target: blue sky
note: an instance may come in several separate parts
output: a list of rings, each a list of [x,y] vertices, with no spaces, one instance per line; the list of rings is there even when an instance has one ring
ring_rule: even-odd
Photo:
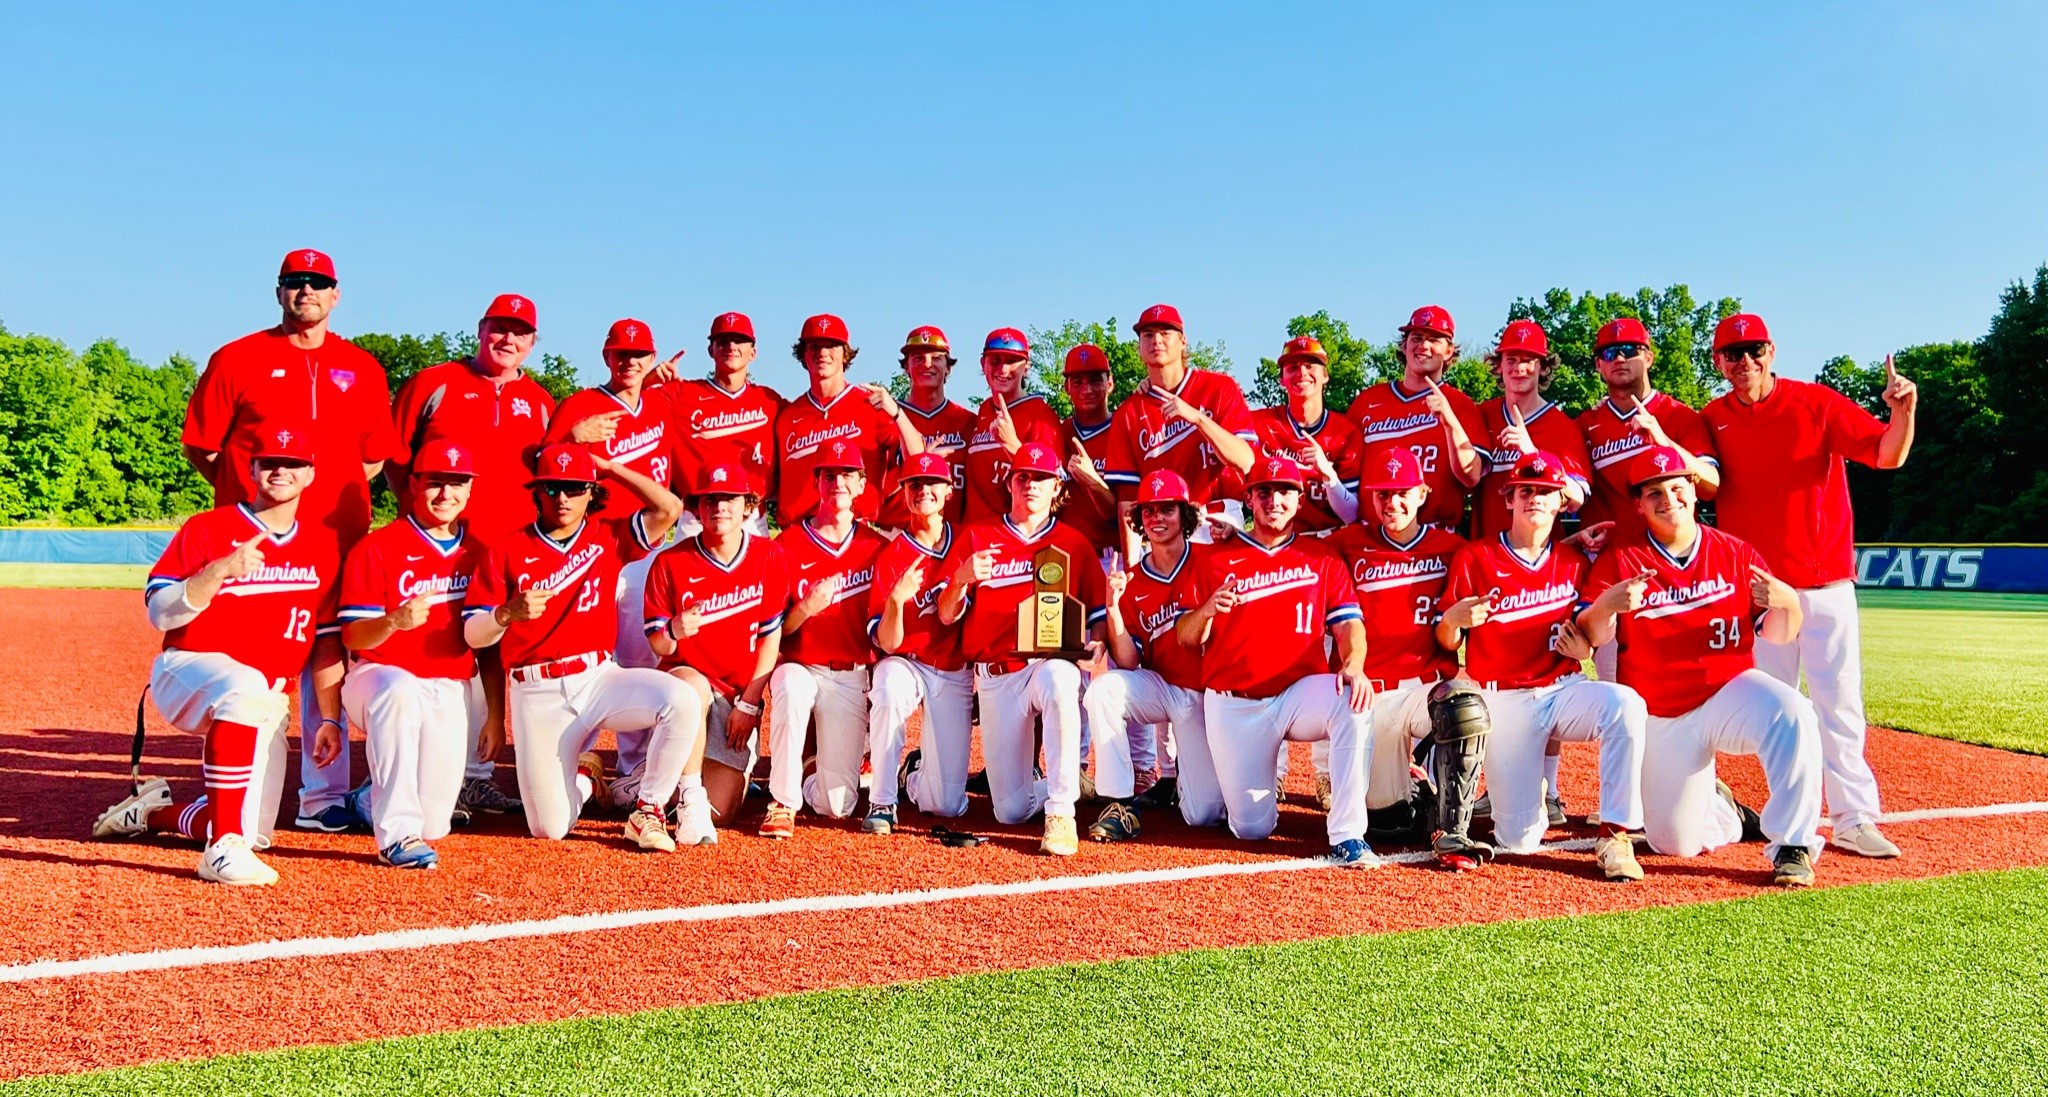
[[[2048,260],[2047,6],[1851,4],[1682,9],[1680,5],[1028,5],[635,7],[497,4],[10,7],[0,111],[11,166],[1,174],[0,323],[82,344],[110,335],[149,360],[210,349],[275,319],[268,287],[284,250],[311,245],[335,254],[345,286],[337,331],[467,329],[493,293],[516,290],[539,302],[544,346],[593,367],[606,324],[632,314],[700,367],[709,317],[740,308],[763,327],[762,375],[789,391],[800,375],[784,349],[804,314],[838,311],[871,354],[856,370],[879,376],[909,327],[938,322],[962,345],[993,327],[1132,316],[1156,300],[1179,305],[1196,340],[1225,341],[1241,379],[1282,341],[1289,316],[1323,308],[1382,338],[1417,304],[1447,305],[1469,346],[1491,341],[1511,300],[1557,285],[1606,291],[1687,281],[1701,298],[1736,294],[1771,323],[1785,373],[1808,377],[1824,358],[1981,334],[2002,287]]]

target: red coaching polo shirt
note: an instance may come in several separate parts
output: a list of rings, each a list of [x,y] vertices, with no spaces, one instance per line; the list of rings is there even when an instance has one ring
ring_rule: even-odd
[[[529,460],[542,441],[555,408],[554,398],[525,371],[502,383],[487,377],[468,361],[452,361],[425,369],[400,388],[394,414],[403,462],[429,443],[446,439],[461,444],[471,452],[478,470],[464,515],[470,533],[486,545],[493,545],[531,523],[537,515],[525,484],[532,476]]]

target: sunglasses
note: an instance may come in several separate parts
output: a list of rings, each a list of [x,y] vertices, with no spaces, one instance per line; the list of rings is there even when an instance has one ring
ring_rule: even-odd
[[[314,273],[294,273],[281,276],[278,280],[279,287],[285,289],[309,288],[322,291],[332,289],[338,284],[336,279]]]
[[[543,483],[539,489],[549,497],[580,498],[590,494],[594,486],[584,482],[564,483]]]
[[[1716,353],[1731,362],[1738,362],[1748,358],[1752,358],[1761,361],[1768,343],[1763,342],[1750,342],[1727,346]]]
[[[1639,357],[1644,351],[1643,345],[1631,343],[1620,343],[1604,347],[1597,353],[1600,361],[1611,362]]]

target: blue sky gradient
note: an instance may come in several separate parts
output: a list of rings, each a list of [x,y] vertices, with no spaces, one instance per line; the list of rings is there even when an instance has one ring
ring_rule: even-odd
[[[750,311],[763,330],[762,376],[789,391],[800,377],[785,348],[804,314],[838,311],[871,353],[856,371],[878,377],[907,329],[938,322],[962,345],[993,327],[1132,316],[1156,300],[1179,305],[1196,340],[1224,341],[1242,379],[1280,345],[1289,316],[1324,308],[1380,339],[1424,302],[1450,307],[1469,346],[1490,342],[1511,300],[1558,285],[1606,292],[1687,281],[1701,298],[1736,295],[1771,323],[1785,373],[1808,377],[1824,358],[1981,334],[2002,287],[2048,260],[2048,7],[2036,5],[1455,5],[755,5],[735,6],[489,5],[54,5],[10,8],[0,110],[12,166],[1,174],[0,322],[75,344],[112,336],[149,360],[210,349],[275,319],[268,288],[281,253],[305,245],[334,253],[345,285],[337,331],[465,330],[496,291],[530,294],[541,307],[543,345],[592,368],[607,323],[633,314],[701,369],[707,321],[723,309]]]

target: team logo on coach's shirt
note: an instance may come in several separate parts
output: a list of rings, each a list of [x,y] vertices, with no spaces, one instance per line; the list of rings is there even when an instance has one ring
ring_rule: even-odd
[[[340,391],[347,392],[354,382],[356,377],[354,370],[330,369],[328,373],[331,381]]]

